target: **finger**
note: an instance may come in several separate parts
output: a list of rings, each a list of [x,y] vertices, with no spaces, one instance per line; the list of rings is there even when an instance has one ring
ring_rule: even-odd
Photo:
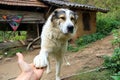
[[[31,71],[31,66],[27,63],[25,62],[22,54],[18,52],[18,53],[15,54],[18,56],[18,63],[21,70],[23,72]]]
[[[19,51],[17,54],[16,52],[16,54],[18,58],[18,63],[20,63],[24,61],[23,56]]]

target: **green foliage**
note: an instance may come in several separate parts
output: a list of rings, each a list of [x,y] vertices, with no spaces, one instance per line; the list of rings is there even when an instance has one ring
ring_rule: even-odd
[[[115,72],[115,73],[120,71],[120,48],[118,47],[119,48],[115,48],[115,49],[112,56],[111,57],[107,56],[104,57],[104,66],[106,67],[113,72]]]
[[[114,52],[113,53],[111,57],[107,56],[104,57],[105,61],[104,59],[104,66],[108,68],[108,70],[113,71],[111,72],[116,73],[112,76],[111,77],[115,80],[120,80],[120,71],[119,73],[120,69],[120,31],[119,33],[120,29],[117,29],[112,31],[114,39],[112,41],[113,46],[115,46]]]
[[[76,44],[79,46],[83,46],[92,42],[96,42],[95,41],[100,39],[104,37],[105,36],[99,33],[94,33],[96,34],[87,35],[83,36],[77,40],[76,39]]]
[[[115,46],[120,47],[120,29],[117,29],[112,31],[114,38],[112,41],[112,45]]]
[[[10,39],[13,40],[25,40],[26,38],[26,31],[22,31],[20,34],[20,36],[17,32],[13,38],[12,35]]]
[[[120,72],[117,73],[112,76],[111,77],[115,80],[120,80]]]
[[[0,42],[11,40],[25,40],[26,38],[26,31],[15,31],[17,32],[11,31],[0,31]]]
[[[118,28],[120,24],[119,21],[116,20],[112,18],[106,17],[108,18],[103,17],[99,17],[97,20],[97,32],[100,32],[102,34],[107,35],[114,29]]]

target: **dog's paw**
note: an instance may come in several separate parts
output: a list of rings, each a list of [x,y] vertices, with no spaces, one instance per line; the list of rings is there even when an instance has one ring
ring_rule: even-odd
[[[33,60],[34,65],[36,68],[40,68],[47,67],[47,63],[45,57],[40,56],[42,55],[38,55],[34,58],[34,62]]]

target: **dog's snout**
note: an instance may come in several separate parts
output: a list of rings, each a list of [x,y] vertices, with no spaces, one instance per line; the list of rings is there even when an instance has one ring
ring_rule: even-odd
[[[73,33],[74,26],[72,25],[70,25],[67,27],[68,31],[68,32]]]

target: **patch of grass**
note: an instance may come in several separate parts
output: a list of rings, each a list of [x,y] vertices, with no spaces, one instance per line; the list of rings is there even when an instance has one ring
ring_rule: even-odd
[[[111,73],[109,71],[105,70],[100,72],[99,71],[86,73],[80,74],[81,75],[74,76],[66,80],[114,80],[110,77]]]

